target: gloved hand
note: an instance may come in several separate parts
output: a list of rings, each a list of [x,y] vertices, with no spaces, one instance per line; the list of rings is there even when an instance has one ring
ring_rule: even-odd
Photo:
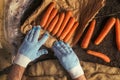
[[[43,49],[39,50],[41,46],[45,43],[48,38],[49,34],[48,36],[48,32],[47,34],[46,32],[40,40],[38,40],[40,33],[40,31],[41,27],[39,26],[35,27],[33,29],[29,31],[24,40],[18,51],[17,55],[14,60],[14,64],[15,63],[21,66],[26,67],[29,63],[30,62],[34,60],[40,56],[44,54],[47,54],[49,52],[45,49]]]
[[[82,69],[78,58],[72,49],[69,45],[64,43],[65,42],[59,41],[57,43],[56,41],[53,45],[53,48],[52,46],[54,53],[55,51],[55,56],[57,57],[64,68],[66,69],[73,79],[77,78],[85,73],[83,71]]]

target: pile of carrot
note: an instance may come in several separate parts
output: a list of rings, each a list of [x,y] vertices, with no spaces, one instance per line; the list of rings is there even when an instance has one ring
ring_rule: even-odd
[[[119,51],[120,51],[120,20],[117,18],[112,17],[110,18],[109,18],[103,29],[97,38],[94,43],[96,44],[94,45],[99,45],[103,40],[105,37],[109,32],[113,26],[115,26],[116,38],[116,44]]]
[[[61,12],[59,13],[57,8],[55,8],[55,2],[51,2],[48,6],[48,7],[43,15],[41,20],[40,23],[40,24],[44,30],[46,30],[53,36],[57,37],[58,39],[63,41],[67,43],[73,35],[73,34],[77,28],[79,23],[78,23],[74,17],[72,15],[72,11]]]
[[[78,21],[76,21],[76,20],[73,16],[71,11],[61,12],[59,13],[58,9],[56,8],[55,7],[55,2],[51,2],[43,15],[41,20],[40,23],[40,24],[44,30],[46,30],[53,36],[57,37],[58,39],[63,41],[67,43],[73,35],[79,25]],[[94,43],[95,45],[99,45],[107,35],[114,25],[115,25],[116,35],[116,44],[119,51],[120,51],[120,20],[117,18],[112,17],[110,18],[109,18],[102,30],[96,39]],[[83,49],[87,49],[89,45],[93,34],[95,29],[96,22],[95,18],[90,24],[90,25],[85,36],[82,41],[81,46]],[[111,61],[109,57],[106,55],[100,52],[93,51],[91,50],[87,50],[87,53],[94,56],[98,57],[102,59],[106,62],[110,62]]]
[[[117,18],[112,17],[110,18],[109,18],[102,30],[96,39],[94,43],[95,45],[99,45],[107,35],[109,33],[113,26],[115,26],[116,38],[116,45],[119,51],[120,51],[120,20]],[[82,41],[81,46],[83,49],[89,48],[88,47],[93,34],[96,22],[97,21],[93,20],[90,25],[90,27],[89,27],[87,32],[85,36]],[[87,53],[94,56],[98,57],[104,60],[104,61],[109,63],[111,61],[109,57],[106,55],[100,52],[93,51],[91,50],[87,50]]]

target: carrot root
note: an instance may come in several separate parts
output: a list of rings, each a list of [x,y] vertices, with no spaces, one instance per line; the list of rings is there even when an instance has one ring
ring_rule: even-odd
[[[115,30],[116,34],[116,44],[119,51],[120,51],[120,21],[117,17],[115,25],[115,29],[116,31]]]
[[[63,21],[57,34],[56,35],[58,38],[60,36],[66,25],[72,15],[72,12],[71,11],[67,11],[65,14],[65,17]]]
[[[57,7],[56,9],[55,7],[50,14],[49,18],[48,19],[46,24],[45,25],[44,29],[46,30],[51,22],[54,18],[56,15],[58,11]]]
[[[48,7],[44,14],[43,14],[42,18],[40,22],[40,26],[42,27],[46,26],[44,25],[46,24],[51,12],[55,6],[55,2],[51,2]]]
[[[102,53],[90,50],[87,50],[87,53],[94,56],[101,58],[103,60],[108,63],[111,61],[109,57]]]
[[[59,16],[59,14],[56,16],[55,17],[51,22],[47,29],[50,33],[54,28],[58,20]]]
[[[99,45],[105,37],[109,32],[115,23],[115,17],[114,19],[113,17],[109,19],[105,25],[103,29],[97,38],[94,43],[97,45]]]
[[[60,36],[60,40],[63,40],[70,31],[72,28],[75,22],[75,18],[73,17],[71,17],[67,24],[65,28],[62,32]]]
[[[67,43],[70,39],[74,33],[77,28],[79,24],[78,22],[75,22],[72,29],[70,31],[64,39],[63,41]]]
[[[87,48],[89,44],[93,34],[96,22],[96,20],[93,20],[90,25],[90,27],[89,27],[87,32],[85,36],[82,41],[81,46],[81,47],[85,49],[86,48]]]
[[[52,33],[53,36],[57,33],[62,23],[65,16],[65,14],[64,13],[60,13],[58,21],[53,30]]]

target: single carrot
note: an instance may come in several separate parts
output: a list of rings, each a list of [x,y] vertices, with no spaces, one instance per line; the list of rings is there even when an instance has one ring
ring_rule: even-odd
[[[89,28],[85,36],[82,41],[81,46],[81,47],[85,49],[86,48],[87,48],[89,44],[93,34],[96,22],[95,18],[91,23]]]
[[[43,15],[40,22],[40,26],[44,27],[45,25],[46,24],[51,12],[55,6],[55,2],[51,2],[48,7],[44,14]]]
[[[116,35],[116,44],[119,51],[120,51],[120,21],[117,17],[115,25]]]
[[[50,14],[49,18],[48,19],[46,24],[45,25],[44,29],[46,30],[50,23],[56,15],[58,11],[57,7],[56,9],[55,7]]]
[[[112,18],[109,19],[105,25],[103,29],[97,38],[94,43],[97,45],[99,45],[108,33],[114,25],[115,23],[115,21],[116,19],[112,17]]]
[[[94,56],[98,57],[102,59],[106,62],[109,63],[111,61],[109,57],[104,54],[103,53],[90,50],[87,50],[87,53]]]
[[[67,35],[64,39],[63,41],[67,43],[70,39],[74,33],[77,28],[79,24],[78,22],[75,22],[72,29],[71,29]]]
[[[71,11],[67,11],[65,14],[65,17],[63,21],[57,34],[56,35],[58,38],[60,36],[66,25],[72,15],[72,12]]]
[[[60,40],[63,40],[70,31],[72,28],[75,22],[75,18],[73,17],[71,17],[67,24],[65,28],[62,32],[60,36]]]
[[[53,30],[52,33],[53,36],[57,33],[62,23],[65,16],[66,15],[62,12],[63,13],[60,13],[58,21]]]
[[[59,15],[60,14],[56,15],[49,25],[47,29],[50,33],[54,28],[55,27],[57,26],[55,26],[59,18]]]

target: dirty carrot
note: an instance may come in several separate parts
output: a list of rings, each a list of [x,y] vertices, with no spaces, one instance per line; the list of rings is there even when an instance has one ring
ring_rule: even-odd
[[[73,17],[71,17],[67,24],[65,28],[62,32],[60,36],[60,40],[63,40],[70,31],[72,28],[75,22],[75,18]]]
[[[44,27],[45,25],[46,24],[51,12],[55,6],[55,2],[51,2],[48,7],[44,14],[43,15],[40,22],[40,26]]]
[[[103,53],[90,50],[87,50],[87,53],[94,56],[101,58],[103,60],[108,63],[111,61],[109,57],[104,54]]]
[[[109,19],[105,25],[103,29],[97,38],[94,43],[97,45],[99,45],[108,33],[113,26],[114,26],[115,22],[116,19],[112,17],[112,18]]]
[[[86,48],[87,48],[89,44],[94,31],[95,26],[96,22],[95,18],[91,23],[89,28],[88,29],[88,30],[85,36],[82,41],[81,46],[81,47],[85,49]]]
[[[116,44],[119,51],[120,51],[120,21],[117,17],[115,25],[115,29],[116,31],[115,30],[116,34]]]
[[[77,28],[79,24],[78,22],[75,22],[72,28],[64,39],[63,41],[67,43],[70,39],[74,33]]]
[[[63,13],[60,13],[58,21],[53,30],[52,33],[53,36],[57,33],[62,23],[65,16],[66,15],[62,12]]]
[[[59,18],[59,15],[60,14],[56,15],[49,25],[47,29],[50,33],[54,28],[55,27],[57,26],[55,26]]]
[[[56,9],[55,7],[50,14],[49,18],[48,19],[46,24],[45,25],[44,29],[46,30],[50,23],[56,15],[58,11],[57,7]]]
[[[72,16],[72,12],[71,11],[67,11],[65,14],[65,17],[63,21],[57,34],[55,35],[58,37],[59,37],[64,29],[70,18]]]

